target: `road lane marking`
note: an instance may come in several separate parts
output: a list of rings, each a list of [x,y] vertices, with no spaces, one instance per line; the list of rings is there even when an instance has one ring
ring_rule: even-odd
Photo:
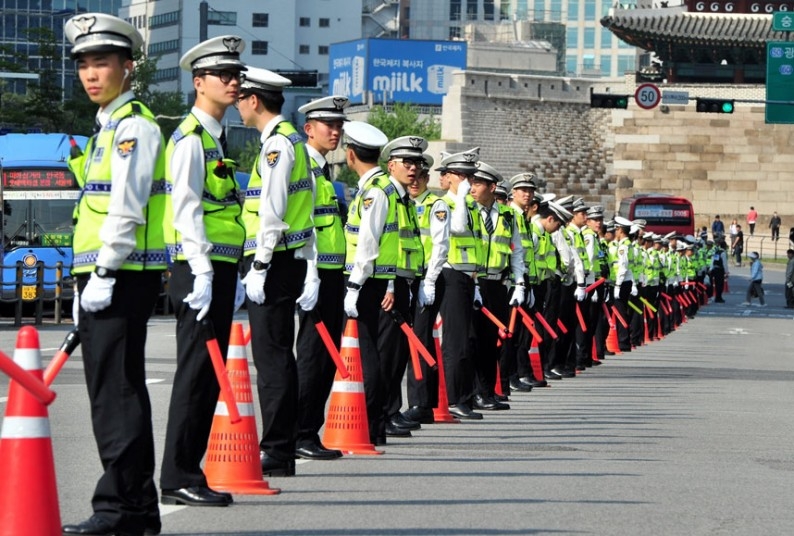
[[[146,379],[145,382],[147,385],[152,384],[159,383],[164,381],[164,379]]]

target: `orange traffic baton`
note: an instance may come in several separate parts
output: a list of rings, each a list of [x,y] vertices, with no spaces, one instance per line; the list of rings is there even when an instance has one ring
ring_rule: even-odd
[[[219,383],[221,392],[228,409],[231,423],[234,424],[240,422],[241,418],[223,360],[223,358],[211,321],[205,318],[201,322],[205,337],[206,345],[209,353],[216,377]]]
[[[522,317],[522,321],[527,329],[529,330],[533,337],[536,341],[541,342],[542,338],[538,331],[535,328],[535,326],[531,318],[527,312],[523,308],[519,306],[517,308],[519,313]]]
[[[508,332],[508,337],[512,337],[515,331],[515,326],[517,314],[517,309],[521,306],[517,305],[512,308]]]
[[[544,328],[550,335],[554,340],[559,339],[557,334],[548,323],[541,313],[535,310],[535,315],[538,320]]]
[[[345,365],[338,350],[335,345],[332,338],[320,316],[318,310],[314,309],[309,313],[313,322],[314,322],[316,328],[339,372],[342,379],[348,378],[350,374]]]
[[[619,312],[615,306],[613,306],[612,308],[615,316],[619,321],[624,328],[628,329],[628,325],[626,321]]]
[[[506,326],[491,312],[484,306],[480,306],[480,310],[490,321],[496,325],[499,331],[498,336],[499,334],[500,339],[504,339],[508,337],[508,330]]]
[[[49,389],[44,383],[29,372],[4,353],[0,351],[0,370],[7,374],[10,378],[14,380],[42,404],[46,406],[52,403],[56,396],[56,393]],[[39,339],[36,335],[36,343]]]
[[[558,327],[564,336],[565,335],[568,333],[568,330],[562,321],[558,318],[556,323]]]
[[[48,365],[43,374],[44,384],[50,386],[72,353],[80,343],[80,340],[78,328],[75,327],[68,333],[60,347],[53,358]]]
[[[437,365],[435,360],[407,323],[397,309],[391,309],[389,313],[393,321],[397,324],[407,337],[409,341],[416,349],[430,367],[436,367]]]
[[[580,305],[577,301],[576,306],[576,313],[579,323],[580,326],[583,332],[587,333],[587,327],[585,322],[581,311]]]
[[[586,293],[589,293],[600,285],[604,283],[606,279],[602,277],[591,284],[585,288]]]

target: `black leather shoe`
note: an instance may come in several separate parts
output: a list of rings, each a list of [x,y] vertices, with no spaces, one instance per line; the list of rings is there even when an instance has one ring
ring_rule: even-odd
[[[467,404],[458,404],[456,405],[450,405],[448,409],[450,414],[461,419],[476,420],[483,420],[483,414],[473,411]]]
[[[597,361],[594,360],[591,365],[594,366],[599,366],[603,363],[602,362],[600,359]]]
[[[375,446],[385,446],[387,443],[387,439],[385,435],[381,435],[383,436],[377,436],[371,443]]]
[[[263,476],[295,476],[295,460],[279,460],[270,456],[264,451],[260,451],[260,460],[263,473]]]
[[[339,450],[328,449],[320,444],[314,443],[308,443],[297,447],[295,453],[297,458],[320,460],[329,460],[341,458],[343,453]]]
[[[161,523],[158,518],[157,522],[147,520],[144,532],[144,536],[158,536],[161,532]]]
[[[550,370],[551,371],[548,371],[544,372],[544,378],[548,380],[561,380],[562,376]]]
[[[433,409],[427,407],[417,406],[413,406],[401,414],[403,417],[409,420],[417,422],[421,424],[434,424],[434,414]]]
[[[509,400],[508,396],[506,395],[494,394],[493,398],[498,402],[508,402]]]
[[[217,507],[228,506],[232,501],[223,495],[208,488],[203,486],[192,486],[173,490],[162,490],[160,503],[166,505],[171,505],[182,504],[192,506],[210,506]]]
[[[575,372],[562,369],[556,368],[551,370],[551,372],[563,378],[573,378],[576,376]]]
[[[113,527],[106,521],[96,515],[92,515],[89,519],[78,524],[74,525],[63,525],[62,530],[63,534],[96,535],[105,535],[128,534]]]
[[[510,386],[511,390],[522,392],[528,392],[532,390],[532,385],[527,384],[518,379],[514,379],[510,381]]]
[[[410,430],[396,425],[392,422],[387,422],[385,430],[385,435],[393,437],[411,437],[412,435]]]
[[[477,409],[484,410],[492,411],[505,410],[510,409],[510,405],[496,400],[491,397],[484,397],[480,395],[476,395],[474,398],[473,407]]]
[[[391,423],[397,427],[404,428],[410,430],[416,430],[421,429],[421,424],[417,421],[406,418],[402,414],[398,413],[391,418]]]
[[[548,386],[546,379],[537,380],[533,377],[522,377],[518,380],[535,388],[539,388]]]

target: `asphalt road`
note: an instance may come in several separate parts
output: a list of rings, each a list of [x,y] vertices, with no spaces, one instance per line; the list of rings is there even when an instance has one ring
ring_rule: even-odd
[[[511,411],[488,413],[482,422],[426,425],[411,438],[390,440],[383,456],[348,456],[332,462],[299,462],[296,477],[268,479],[271,486],[283,489],[278,496],[236,496],[233,507],[217,509],[163,507],[163,534],[198,535],[509,535],[530,534],[663,535],[791,534],[794,523],[792,500],[794,469],[794,353],[792,349],[792,311],[783,308],[782,272],[768,268],[765,283],[769,308],[743,307],[747,268],[733,270],[726,304],[712,304],[669,337],[628,354],[608,358],[605,364],[547,388],[511,396]],[[53,384],[59,398],[49,407],[62,522],[75,522],[90,516],[90,499],[100,468],[88,418],[88,407],[79,349]],[[151,323],[147,348],[150,356],[148,368],[158,463],[161,456],[174,364],[174,326],[171,318],[155,317]],[[44,325],[41,330],[42,350],[46,364],[70,326]],[[16,331],[7,325],[0,327],[0,350],[12,353]],[[8,380],[0,380],[0,409],[4,409]]]

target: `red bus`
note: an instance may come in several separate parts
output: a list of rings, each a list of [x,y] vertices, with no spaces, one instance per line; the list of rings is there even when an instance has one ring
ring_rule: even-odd
[[[653,193],[642,193],[621,200],[618,212],[619,215],[630,220],[643,219],[647,222],[644,230],[663,235],[673,231],[680,235],[695,235],[694,211],[692,204],[688,199],[667,194]]]

